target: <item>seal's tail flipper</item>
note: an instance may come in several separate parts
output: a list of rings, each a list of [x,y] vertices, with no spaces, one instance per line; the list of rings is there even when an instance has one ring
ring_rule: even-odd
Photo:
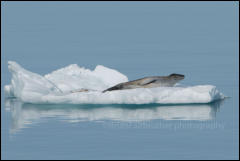
[[[70,93],[74,93],[83,92],[101,92],[98,90],[90,89],[82,88],[81,89],[73,90],[70,91]]]
[[[116,85],[116,86],[111,87],[101,92],[103,93],[107,92],[107,91],[118,90],[122,89],[120,85]]]
[[[84,92],[88,92],[90,90],[86,89],[81,89],[77,90],[74,90],[70,91],[71,93]]]
[[[71,93],[84,92],[97,91],[97,90],[88,89],[84,88],[80,88],[82,89],[72,90],[70,91]]]
[[[101,92],[104,93],[108,91],[116,90],[118,89],[114,87],[116,86],[109,88]]]

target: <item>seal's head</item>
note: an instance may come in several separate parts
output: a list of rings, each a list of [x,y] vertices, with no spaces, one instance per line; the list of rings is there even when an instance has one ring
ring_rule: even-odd
[[[168,76],[171,78],[171,79],[179,81],[184,79],[185,76],[180,74],[176,74],[174,73]]]

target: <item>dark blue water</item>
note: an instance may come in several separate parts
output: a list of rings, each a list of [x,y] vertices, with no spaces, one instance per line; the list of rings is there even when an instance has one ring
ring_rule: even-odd
[[[238,159],[239,152],[239,69],[239,19],[239,2],[234,2],[1,2],[1,23],[2,30],[1,39],[2,44],[1,53],[1,99],[1,147],[2,159]],[[10,84],[11,76],[7,68],[7,63],[10,60],[16,61],[26,69],[43,75],[70,64],[76,63],[80,66],[92,69],[99,64],[115,69],[127,75],[130,80],[153,75],[167,75],[171,73],[183,73],[186,77],[182,84],[191,85],[211,84],[216,86],[221,92],[230,97],[223,101],[205,105],[175,105],[171,106],[147,105],[74,105],[45,105],[23,104],[15,99],[8,100],[4,98],[3,85]]]

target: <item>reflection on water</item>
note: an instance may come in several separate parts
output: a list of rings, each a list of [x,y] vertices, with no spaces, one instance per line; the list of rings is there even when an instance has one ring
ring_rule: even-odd
[[[161,105],[157,104],[139,105],[116,105],[118,104],[110,105],[89,105],[91,104],[83,105],[45,105],[29,104],[25,104],[16,99],[5,99],[5,108],[11,112],[11,132],[15,132],[23,128],[27,127],[27,125],[39,122],[42,118],[57,117],[64,121],[71,122],[91,121],[108,120],[114,120],[126,122],[141,121],[147,121],[156,119],[169,120],[201,120],[201,121],[214,119],[219,108],[223,101],[223,100],[214,102],[210,104],[199,104],[177,105]]]

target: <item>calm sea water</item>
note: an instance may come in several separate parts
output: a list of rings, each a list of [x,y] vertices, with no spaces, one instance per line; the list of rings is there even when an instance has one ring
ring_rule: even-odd
[[[2,159],[238,159],[239,152],[239,69],[239,45],[239,6],[239,2],[1,2],[1,25],[2,31],[1,38],[2,42],[1,55],[1,155]],[[16,61],[28,70],[44,75],[52,71],[73,63],[92,69],[99,64],[115,69],[127,75],[130,80],[145,76],[158,75],[167,75],[171,73],[184,73],[186,77],[182,84],[187,85],[193,85],[210,84],[214,85],[229,98],[223,101],[205,105],[160,106],[155,104],[151,105],[73,105],[45,105],[23,104],[15,99],[4,99],[3,86],[10,83],[11,76],[7,68],[7,60]]]

